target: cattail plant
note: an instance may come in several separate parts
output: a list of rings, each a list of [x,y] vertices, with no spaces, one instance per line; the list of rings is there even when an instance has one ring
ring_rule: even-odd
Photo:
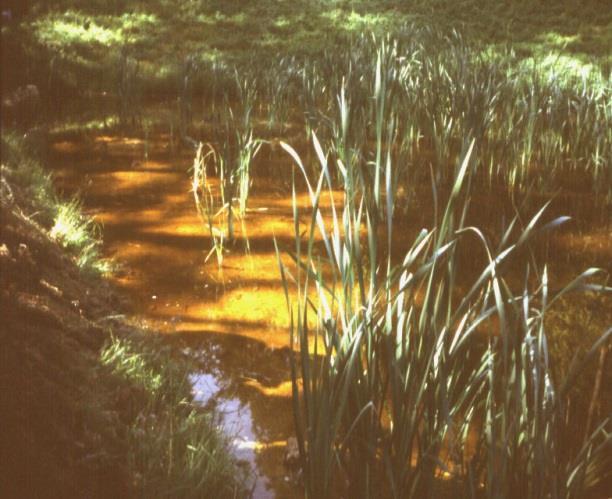
[[[189,128],[191,126],[193,117],[193,91],[194,81],[198,68],[195,56],[191,55],[184,59],[181,69],[179,83],[179,95],[178,99],[179,113],[179,132],[182,137],[186,136]]]
[[[254,86],[249,79],[241,80],[236,73],[237,92],[239,97],[239,115],[235,114],[227,95],[222,120],[222,125],[217,128],[217,148],[210,144],[206,145],[208,150],[204,155],[202,143],[198,147],[193,167],[192,186],[196,207],[200,216],[208,227],[213,241],[213,249],[216,254],[219,266],[221,266],[224,245],[226,240],[232,242],[235,236],[234,225],[234,200],[238,197],[238,213],[242,219],[246,214],[251,181],[251,168],[253,159],[261,148],[262,141],[254,138],[251,116],[255,100]],[[216,196],[211,192],[207,171],[207,160],[214,161],[219,187],[219,203],[215,203]],[[215,225],[215,219],[219,218],[224,221],[228,236],[224,235],[225,228]]]
[[[518,490],[526,497],[580,497],[601,475],[611,441],[609,418],[602,421],[577,452],[568,453],[561,442],[571,441],[573,435],[564,418],[564,399],[578,368],[558,389],[552,380],[543,321],[547,308],[563,293],[550,294],[546,268],[542,272],[526,259],[524,287],[519,293],[511,288],[504,271],[511,259],[520,260],[520,248],[527,248],[535,235],[566,222],[566,216],[542,224],[543,208],[521,230],[517,216],[494,249],[481,231],[464,223],[474,170],[474,142],[466,146],[442,216],[432,229],[422,229],[404,255],[394,255],[391,246],[383,256],[377,221],[385,220],[386,243],[392,242],[394,198],[397,186],[390,165],[384,170],[380,193],[366,187],[363,176],[350,173],[352,166],[337,161],[338,174],[349,184],[349,175],[356,180],[352,197],[345,192],[340,208],[336,208],[329,162],[314,134],[313,139],[321,171],[314,185],[296,151],[285,143],[282,147],[290,154],[306,182],[312,205],[311,220],[304,242],[298,226],[299,216],[294,187],[295,249],[290,253],[297,265],[295,296],[289,284],[289,270],[278,258],[291,316],[290,338],[297,355],[292,365],[295,422],[307,497],[329,497],[338,494],[354,497],[436,497],[445,486],[464,496],[508,497]],[[459,297],[456,290],[460,261],[457,253],[468,238],[479,240],[485,255],[481,270]],[[563,291],[575,290],[598,272],[591,268]],[[331,221],[326,222],[319,206],[323,195],[331,198]],[[594,351],[612,336],[610,331],[603,336]]]

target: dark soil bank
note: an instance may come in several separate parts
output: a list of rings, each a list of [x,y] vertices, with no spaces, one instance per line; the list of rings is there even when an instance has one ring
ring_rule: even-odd
[[[1,324],[0,333],[0,384],[2,420],[0,427],[0,488],[4,497],[124,497],[129,490],[128,477],[122,469],[120,456],[125,453],[119,426],[114,423],[117,418],[127,415],[124,400],[131,394],[111,385],[113,380],[99,371],[99,353],[109,334],[108,322],[103,321],[117,306],[117,298],[102,280],[85,276],[59,246],[49,238],[45,230],[21,213],[19,207],[2,196],[0,251]]]

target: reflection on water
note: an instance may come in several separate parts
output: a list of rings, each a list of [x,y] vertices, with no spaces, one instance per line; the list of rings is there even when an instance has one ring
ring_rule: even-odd
[[[194,398],[194,401],[203,406],[206,406],[207,404],[221,389],[219,381],[212,373],[198,372],[196,373],[192,373],[189,378],[192,386],[192,390]]]
[[[249,467],[253,481],[253,498],[298,497],[299,493],[283,463],[286,435],[291,433],[290,392],[275,392],[275,388],[284,387],[288,363],[288,350],[272,350],[262,343],[235,335],[219,334],[177,333],[172,340],[181,347],[184,353],[197,362],[199,368],[191,374],[190,379],[195,401],[217,416],[219,425],[229,437],[236,457]]]
[[[213,374],[201,372],[191,374],[190,381],[193,387],[194,400],[203,406],[213,408],[217,417],[219,418],[220,426],[226,434],[231,436],[234,453],[239,460],[248,464],[254,475],[253,496],[261,499],[274,497],[268,478],[258,470],[256,459],[258,449],[262,447],[253,427],[253,416],[249,405],[242,403],[240,399],[235,397],[226,398],[220,395],[222,388],[220,381]]]

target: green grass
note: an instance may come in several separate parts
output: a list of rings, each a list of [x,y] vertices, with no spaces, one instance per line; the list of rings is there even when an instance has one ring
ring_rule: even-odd
[[[22,203],[22,209],[29,215],[35,214],[41,222],[46,226],[52,222],[57,202],[53,192],[53,187],[50,175],[43,168],[33,153],[32,148],[25,145],[23,139],[19,138],[17,134],[3,129],[2,138],[1,158],[2,164],[2,177],[6,180],[7,185],[3,184],[3,188],[16,189],[20,192],[16,193]]]
[[[19,138],[15,133],[3,131],[2,138],[2,174],[6,179],[8,188],[16,191],[16,200],[25,213],[49,230],[49,236],[60,244],[72,254],[79,268],[86,272],[97,274],[105,274],[112,271],[113,266],[110,260],[102,258],[100,252],[102,241],[99,227],[94,220],[83,213],[80,202],[76,199],[65,201],[55,196],[51,177],[44,169],[33,153],[35,146],[30,139]]]
[[[116,65],[122,49],[127,48],[132,56],[141,62],[141,76],[150,91],[167,91],[177,85],[181,62],[192,55],[203,61],[219,60],[231,63],[253,59],[269,60],[280,55],[314,55],[367,31],[383,34],[400,34],[407,24],[414,23],[448,31],[454,27],[484,50],[505,50],[510,45],[524,57],[539,60],[560,56],[575,65],[594,64],[610,70],[610,56],[605,47],[609,46],[612,17],[598,0],[579,5],[568,1],[555,2],[545,8],[528,1],[489,2],[485,5],[474,0],[458,2],[434,1],[331,1],[327,0],[286,2],[268,0],[255,2],[188,2],[156,0],[150,2],[96,3],[73,1],[56,2],[52,8],[35,3],[20,25],[3,26],[3,63],[17,62],[15,58],[27,58],[24,67],[15,67],[12,75],[3,74],[4,86],[12,86],[11,77],[31,78],[38,74],[42,83],[64,85],[84,91],[115,91]]]
[[[101,257],[100,250],[102,241],[100,231],[94,220],[83,214],[80,202],[76,198],[68,202],[61,202],[57,203],[53,224],[49,232],[50,236],[70,251],[75,253],[77,265],[82,269],[93,270],[101,274],[110,273],[113,264],[108,260]]]

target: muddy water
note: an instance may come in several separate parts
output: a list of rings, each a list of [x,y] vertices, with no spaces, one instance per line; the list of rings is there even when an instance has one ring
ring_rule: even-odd
[[[273,243],[274,236],[281,245],[289,245],[294,230],[290,199],[282,185],[267,178],[255,183],[247,219],[248,244],[239,222],[236,241],[230,246],[220,271],[214,256],[205,261],[212,243],[196,212],[190,186],[189,169],[193,160],[191,154],[175,155],[166,150],[163,137],[154,145],[144,145],[141,140],[101,136],[86,142],[59,141],[53,145],[54,173],[57,185],[68,194],[79,193],[87,209],[104,228],[104,255],[121,265],[113,279],[133,303],[135,319],[146,327],[166,332],[174,344],[199,361],[200,369],[192,374],[195,399],[204,405],[214,407],[221,418],[220,422],[232,439],[236,455],[249,464],[255,477],[253,497],[300,497],[299,489],[294,486],[283,463],[286,439],[292,434],[291,389],[289,369],[286,301],[280,284],[278,265]]]
[[[288,316],[272,239],[276,239],[282,249],[292,247],[294,228],[289,185],[279,181],[281,169],[289,169],[290,158],[258,161],[245,224],[237,223],[237,240],[227,249],[221,271],[213,255],[205,261],[213,243],[195,210],[188,172],[193,160],[191,150],[180,156],[167,150],[167,137],[160,136],[152,143],[112,136],[98,136],[86,141],[57,141],[53,148],[56,183],[69,194],[79,192],[88,211],[103,225],[105,254],[121,266],[112,279],[130,296],[136,319],[145,326],[168,333],[169,340],[199,362],[199,369],[191,374],[195,398],[202,405],[215,408],[227,433],[231,436],[235,454],[249,465],[255,478],[253,497],[301,497],[283,463],[286,439],[292,434],[291,392],[287,330]],[[556,195],[547,219],[562,214],[572,214],[576,220],[538,247],[551,262],[554,275],[560,284],[590,265],[611,269],[610,218],[594,211],[589,195]],[[506,194],[487,195],[475,190],[472,223],[499,232],[500,219],[508,221],[515,213],[515,205]],[[431,225],[433,211],[431,203],[422,201],[422,206],[398,206],[397,217],[402,228],[396,235],[397,252],[410,246],[414,231]],[[462,273],[467,276],[482,268],[482,262],[476,257],[482,248],[473,248],[462,259]],[[534,214],[551,196],[534,197],[528,211]],[[410,211],[409,221],[402,220],[402,207]],[[305,207],[309,204],[305,194],[297,200]],[[308,221],[308,209],[304,209],[304,222]]]

